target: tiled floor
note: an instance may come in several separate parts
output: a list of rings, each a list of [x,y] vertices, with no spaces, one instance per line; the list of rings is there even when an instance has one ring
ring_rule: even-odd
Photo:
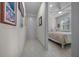
[[[27,40],[27,41],[25,45],[24,50],[22,54],[22,57],[67,57],[71,56],[71,48],[66,48],[62,49],[61,47],[54,43],[50,41],[48,41],[48,50],[45,50],[42,46],[38,40],[34,39],[31,39]]]

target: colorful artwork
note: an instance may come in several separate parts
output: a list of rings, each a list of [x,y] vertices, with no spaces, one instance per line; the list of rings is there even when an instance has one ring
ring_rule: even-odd
[[[6,13],[6,19],[3,21],[9,23],[9,24],[16,25],[16,21],[17,17],[16,10],[17,10],[16,7],[16,3],[14,2],[7,2],[6,5],[6,10],[5,15]]]
[[[15,2],[0,2],[0,22],[3,23],[11,25],[15,25],[14,26],[16,25],[17,15],[17,3]]]

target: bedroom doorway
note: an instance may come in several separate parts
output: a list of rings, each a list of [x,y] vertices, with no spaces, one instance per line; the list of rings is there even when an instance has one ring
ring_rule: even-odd
[[[72,42],[71,35],[72,34],[71,31],[71,2],[49,2],[48,5],[48,49],[54,56],[59,57],[70,57],[71,55],[71,46]]]

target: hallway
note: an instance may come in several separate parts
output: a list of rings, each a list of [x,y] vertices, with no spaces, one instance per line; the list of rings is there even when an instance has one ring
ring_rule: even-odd
[[[79,22],[78,24],[79,20],[79,3],[73,2],[74,3],[70,2],[50,2],[52,3],[48,2],[0,2],[0,12],[1,10],[0,17],[0,57],[78,57],[79,55],[79,47],[78,49],[79,43]],[[68,42],[65,41],[69,41],[67,39],[71,40],[69,39],[71,38],[67,38],[67,35],[71,35],[72,33],[72,40],[71,45],[67,45],[63,44]],[[62,42],[58,42],[61,43],[63,47],[64,46],[63,48],[56,44],[57,43],[53,40],[56,40],[56,38]],[[59,32],[58,34],[52,35],[50,36],[52,37],[50,41],[49,38],[50,40],[48,33],[51,32],[49,33]],[[65,4],[67,4],[68,3],[73,3],[67,5],[68,7],[70,6],[73,8],[68,8],[66,9],[68,10],[63,10],[66,8]],[[68,14],[70,15],[72,16],[68,16]],[[71,28],[69,28],[70,26],[71,24]],[[65,27],[66,25],[66,29],[65,31]],[[70,34],[68,33],[73,32]],[[72,13],[71,10],[71,9],[72,9]],[[70,21],[67,20],[69,19]],[[49,26],[48,24],[49,22]],[[72,32],[71,30],[72,28]],[[51,10],[48,10],[49,9]],[[67,11],[67,14],[66,12]],[[65,17],[66,16],[68,17]]]
[[[35,57],[33,56],[40,57],[45,56],[46,52],[46,51],[43,47],[39,41],[39,40],[36,39],[36,22],[33,20],[36,20],[36,18],[32,16],[28,18],[28,38],[25,43],[24,49],[22,55],[24,57]]]
[[[40,57],[45,56],[46,52],[46,51],[42,46],[39,41],[33,38],[28,40],[27,41],[25,44],[24,50],[22,54],[22,57]]]
[[[71,50],[70,48],[64,48],[62,49],[61,47],[54,43],[50,41],[48,41],[48,49],[45,49],[41,43],[41,41],[40,43],[41,37],[39,37],[40,39],[39,41],[37,38],[37,32],[36,34],[37,31],[36,24],[37,26],[36,22],[37,24],[36,17],[32,15],[31,15],[29,16],[28,17],[28,30],[27,28],[28,34],[28,38],[25,42],[24,48],[22,53],[21,57],[67,57],[71,56],[71,52],[70,54]],[[34,5],[35,7],[34,3],[32,3],[33,5],[32,5],[29,3],[26,5],[30,5],[33,6]],[[29,10],[31,9],[28,10],[29,12],[31,12]],[[30,13],[30,14],[31,14],[32,13]],[[41,30],[41,29],[40,28],[40,30]]]

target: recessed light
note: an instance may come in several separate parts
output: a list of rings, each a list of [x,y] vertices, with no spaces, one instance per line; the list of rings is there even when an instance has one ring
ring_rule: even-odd
[[[54,5],[50,4],[49,7],[52,7]]]
[[[64,12],[60,11],[57,13],[61,14]]]

